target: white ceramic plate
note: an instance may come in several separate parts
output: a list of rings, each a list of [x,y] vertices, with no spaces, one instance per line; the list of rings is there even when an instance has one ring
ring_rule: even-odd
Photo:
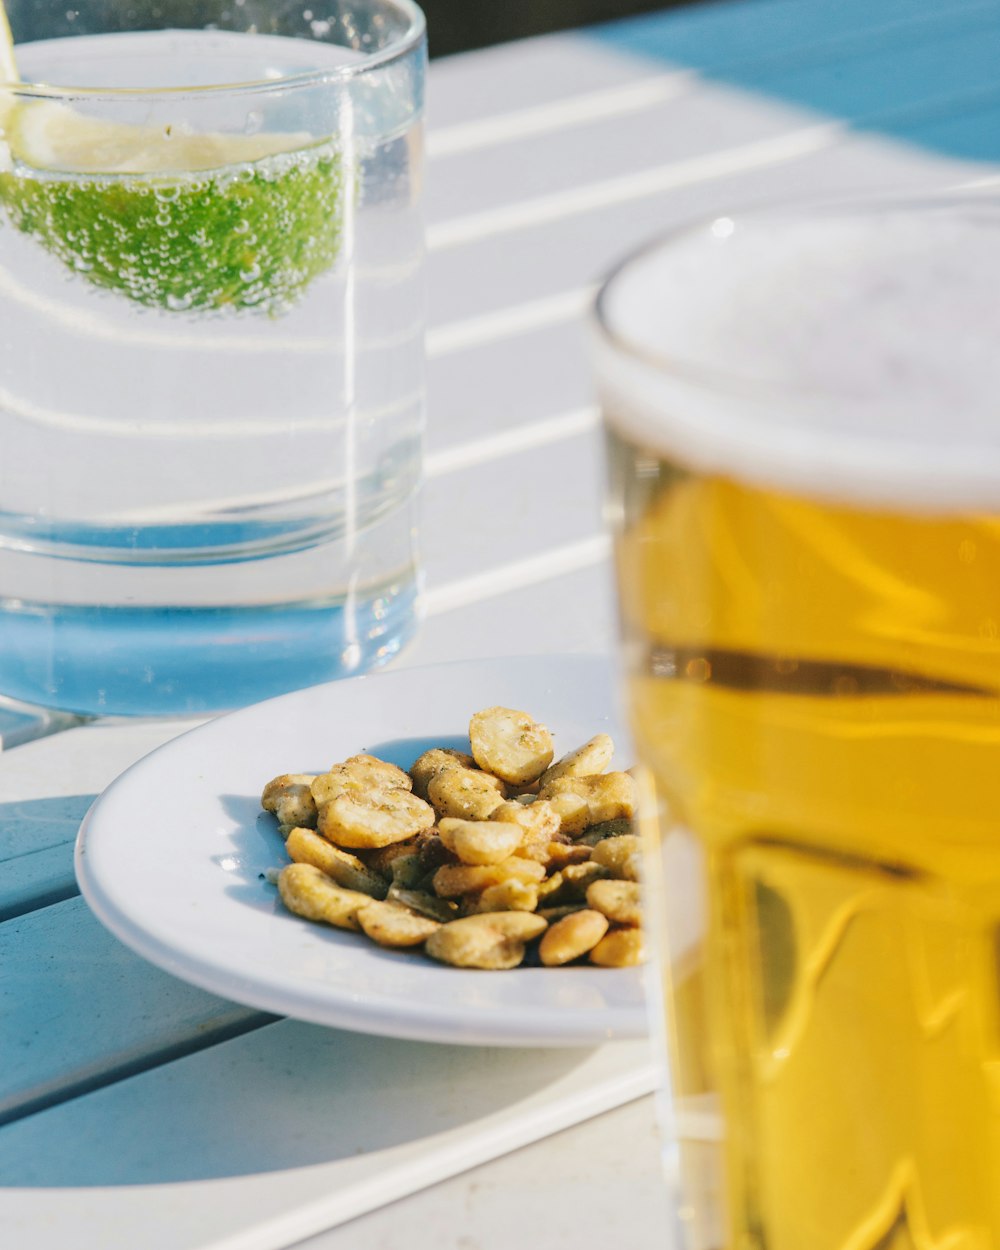
[[[612,668],[600,657],[559,656],[468,662],[396,671],[337,682],[269,700],[198,727],[151,753],[119,777],[96,802],[82,825],[76,847],[76,872],[83,894],[100,920],[121,940],[158,967],[221,996],[268,1011],[351,1030],[422,1040],[489,1045],[570,1045],[641,1036],[646,1030],[641,972],[576,966],[563,969],[529,968],[497,973],[451,969],[412,953],[385,951],[365,938],[301,920],[287,913],[262,873],[286,861],[274,818],[258,808],[264,782],[283,772],[320,772],[349,755],[365,750],[407,767],[427,745],[466,745],[469,716],[482,707],[498,704],[527,710],[552,730],[558,756],[604,730],[618,745],[613,768],[634,763],[626,734],[618,722]]]

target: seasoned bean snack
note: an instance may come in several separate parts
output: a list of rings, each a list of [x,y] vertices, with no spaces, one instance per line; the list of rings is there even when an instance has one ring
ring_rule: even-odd
[[[551,967],[584,961],[603,967],[627,967],[643,962],[638,839],[632,832],[635,784],[629,772],[606,772],[615,750],[610,736],[601,733],[555,762],[550,731],[523,711],[493,706],[473,714],[469,728],[470,754],[442,747],[425,751],[406,771],[367,754],[353,756],[320,775],[283,774],[263,788],[262,807],[276,816],[291,863],[272,874],[284,905],[297,916],[363,933],[383,947],[415,949],[454,967],[509,970],[525,962]]]

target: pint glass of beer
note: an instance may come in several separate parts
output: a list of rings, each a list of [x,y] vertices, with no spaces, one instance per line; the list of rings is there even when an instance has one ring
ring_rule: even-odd
[[[625,262],[603,287],[597,311],[596,376],[607,421],[627,707],[652,796],[646,810],[647,880],[662,939],[658,972],[669,1061],[681,1244],[689,1250],[998,1250],[1000,1232],[1000,202],[986,196],[772,209],[725,216],[673,234]]]

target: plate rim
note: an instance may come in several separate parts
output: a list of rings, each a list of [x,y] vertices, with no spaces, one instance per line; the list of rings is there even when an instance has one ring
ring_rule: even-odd
[[[436,1002],[419,1006],[384,995],[371,999],[349,998],[346,991],[333,989],[329,997],[306,993],[290,982],[283,987],[240,972],[210,951],[196,958],[183,947],[170,947],[137,920],[91,868],[90,845],[100,835],[98,821],[161,757],[190,749],[187,738],[224,735],[244,720],[252,722],[304,700],[323,702],[363,683],[389,682],[406,674],[430,674],[498,666],[509,669],[589,667],[615,688],[613,657],[599,653],[572,653],[454,660],[369,673],[300,689],[225,713],[181,732],[128,765],[100,794],[83,818],[74,846],[74,866],[79,887],[87,905],[104,926],[135,953],[166,972],[205,991],[255,1009],[329,1027],[418,1041],[495,1046],[568,1046],[600,1044],[609,1040],[634,1040],[647,1035],[646,1007],[640,999],[638,1007],[623,1005],[567,1009],[564,1020],[552,1007],[542,1007],[537,1022],[527,1027],[522,1017],[528,1006],[507,1014],[501,1005],[471,1017],[468,1005]],[[595,970],[517,969],[504,976],[578,976]],[[600,970],[601,976],[629,976],[645,990],[644,969]],[[462,976],[489,977],[485,971],[453,970]],[[311,923],[288,915],[288,922],[315,929]],[[619,708],[609,708],[611,717],[619,720]]]

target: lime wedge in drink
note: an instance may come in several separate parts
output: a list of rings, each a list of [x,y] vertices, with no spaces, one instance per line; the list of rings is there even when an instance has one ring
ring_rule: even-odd
[[[88,282],[146,306],[167,311],[253,310],[279,316],[299,299],[311,281],[334,265],[340,249],[346,182],[344,161],[333,145],[306,133],[240,135],[197,133],[181,127],[132,126],[89,117],[61,103],[2,93],[0,120],[7,152],[0,151],[0,200],[12,224]],[[0,78],[16,83],[16,65],[0,19]]]

